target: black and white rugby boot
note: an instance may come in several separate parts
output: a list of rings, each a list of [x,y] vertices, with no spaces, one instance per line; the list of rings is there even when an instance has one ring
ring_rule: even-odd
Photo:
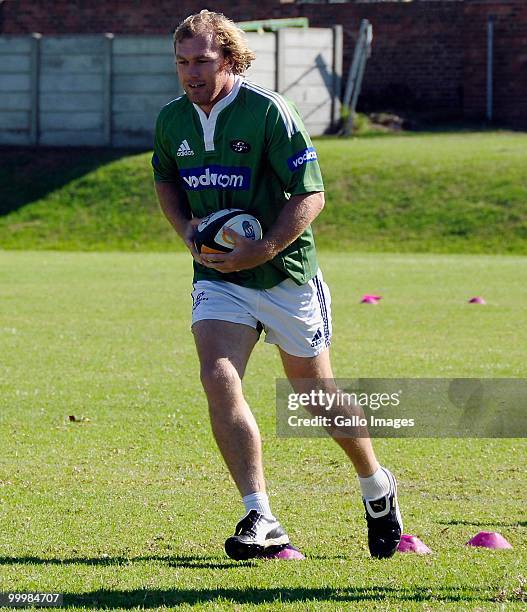
[[[245,560],[260,556],[267,552],[278,550],[289,543],[289,537],[276,519],[270,520],[256,510],[252,509],[238,523],[235,530],[235,534],[227,539],[225,543],[225,551],[230,558],[237,560]]]
[[[388,558],[393,556],[396,551],[402,536],[403,526],[402,520],[397,499],[397,486],[396,479],[390,471],[384,468],[381,468],[387,475],[390,482],[390,491],[388,495],[376,500],[369,500],[363,499],[366,512],[366,517],[368,528],[368,543],[371,556],[375,558]]]

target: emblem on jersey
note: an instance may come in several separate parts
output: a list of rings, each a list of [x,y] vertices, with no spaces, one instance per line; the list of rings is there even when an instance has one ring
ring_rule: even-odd
[[[235,139],[230,142],[230,146],[233,151],[239,153],[246,153],[250,152],[251,148],[251,145],[243,140]]]
[[[204,190],[208,189],[225,190],[248,190],[250,186],[251,176],[251,169],[248,167],[229,167],[217,165],[209,165],[209,166],[190,168],[180,168],[179,173],[183,181],[183,185],[186,190]]]
[[[312,147],[310,147],[296,153],[291,157],[287,161],[289,169],[293,172],[300,168],[303,165],[307,163],[312,162],[317,160],[317,155],[316,150]]]
[[[176,155],[179,157],[184,156],[193,156],[194,152],[191,148],[187,140],[186,139],[181,142]]]

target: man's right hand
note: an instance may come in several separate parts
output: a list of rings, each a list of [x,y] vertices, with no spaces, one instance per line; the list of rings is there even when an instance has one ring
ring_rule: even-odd
[[[201,218],[188,218],[192,215],[187,202],[181,195],[180,191],[175,183],[165,182],[156,182],[155,187],[161,208],[166,217],[185,244],[196,262],[202,264],[201,256],[197,251],[194,242],[194,236],[197,225],[201,222]]]
[[[201,257],[196,248],[194,241],[195,232],[197,227],[202,220],[199,218],[191,218],[187,223],[184,230],[183,239],[186,245],[190,251],[195,261],[200,264],[203,264]]]

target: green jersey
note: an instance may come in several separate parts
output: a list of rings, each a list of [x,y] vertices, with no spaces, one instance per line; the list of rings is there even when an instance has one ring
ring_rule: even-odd
[[[152,159],[155,181],[176,183],[181,197],[187,200],[193,216],[203,217],[212,212],[227,208],[240,208],[254,215],[260,221],[264,234],[275,222],[281,210],[291,195],[323,191],[323,184],[315,150],[295,107],[280,95],[236,76],[234,86],[230,93],[214,105],[208,117],[198,106],[191,103],[185,95],[172,101],[161,110],[156,125],[154,152]],[[253,269],[227,274],[194,263],[194,280],[224,280],[252,288],[264,289],[272,287],[289,277],[299,284],[307,283],[316,273],[318,267],[312,230],[310,226],[291,244],[270,261]]]

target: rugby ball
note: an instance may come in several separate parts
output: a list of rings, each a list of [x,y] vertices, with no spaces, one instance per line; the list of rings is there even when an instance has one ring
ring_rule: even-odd
[[[241,209],[230,208],[214,212],[203,218],[196,229],[194,240],[198,253],[224,253],[233,250],[233,241],[224,233],[227,228],[248,239],[255,240],[262,239],[262,229],[258,220],[252,215]]]

